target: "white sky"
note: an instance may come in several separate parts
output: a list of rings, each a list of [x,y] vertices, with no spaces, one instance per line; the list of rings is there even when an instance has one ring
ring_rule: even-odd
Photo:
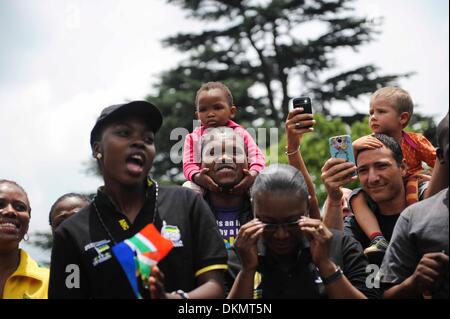
[[[184,57],[172,49],[162,48],[160,39],[181,31],[195,31],[203,29],[202,23],[186,20],[184,11],[161,0],[95,0],[0,0],[0,137],[3,153],[0,157],[0,177],[15,180],[27,190],[33,209],[30,231],[48,230],[47,216],[50,206],[57,197],[68,192],[93,192],[101,183],[100,179],[84,175],[82,163],[90,156],[89,134],[96,118],[104,107],[127,100],[141,99],[149,92],[159,73],[176,65]],[[400,73],[415,71],[416,75],[399,83],[411,93],[418,106],[417,112],[432,115],[437,119],[444,117],[449,105],[449,15],[448,0],[357,0],[357,12],[372,17],[384,16],[385,21],[377,41],[356,52],[350,51],[342,52],[338,61],[344,69],[372,62],[381,67],[382,73]],[[332,109],[336,113],[349,113],[338,104]],[[365,113],[367,103],[358,103],[358,108]]]

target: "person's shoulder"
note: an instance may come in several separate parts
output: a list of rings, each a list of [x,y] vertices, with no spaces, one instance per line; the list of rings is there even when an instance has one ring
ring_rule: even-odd
[[[338,230],[339,229],[334,229],[330,228],[329,230],[332,234],[333,235],[332,240],[338,241],[342,240],[343,236],[345,236],[345,235],[344,231]]]
[[[160,186],[160,195],[161,201],[167,204],[171,205],[175,205],[178,207],[182,207],[187,209],[192,206],[199,202],[204,202],[203,197],[198,193],[187,187],[183,187],[178,185],[169,185],[165,186]]]
[[[414,209],[423,208],[432,205],[442,204],[443,202],[446,197],[448,198],[448,194],[449,190],[447,187],[439,192],[432,196],[416,203],[415,204],[408,207],[409,208]]]
[[[197,197],[201,197],[199,194],[192,190],[188,187],[184,187],[177,185],[163,185],[165,186],[160,186],[160,194],[166,197],[178,197],[188,199],[194,199]]]
[[[188,136],[192,136],[194,134],[201,134],[203,130],[202,128],[205,128],[201,125],[199,126],[194,127],[193,131],[191,132],[193,133],[189,133]]]
[[[353,189],[349,196],[349,200],[353,197],[359,194],[360,193],[366,194],[365,193],[365,191],[360,187]]]
[[[358,251],[362,251],[362,247],[360,242],[351,234],[347,232],[339,230],[334,229],[330,229],[330,233],[331,232],[333,236],[331,240],[332,240],[332,246],[335,247],[340,247],[339,250],[334,252],[336,255],[336,253],[346,255],[349,251],[353,251],[353,249],[357,249]]]
[[[356,242],[352,235],[344,231],[336,229],[329,229],[333,236],[332,239],[333,240],[337,242],[345,243],[350,241],[354,241]]]
[[[348,197],[348,202],[350,210],[352,210],[353,213],[352,201],[352,197],[353,198],[358,195],[358,194],[362,192],[362,193],[364,192],[362,188],[356,188],[354,189],[353,189]]]
[[[227,124],[226,125],[226,126],[234,129],[239,128],[243,129],[243,127],[239,124],[232,120],[228,120]]]
[[[341,242],[348,237],[353,238],[359,235],[359,227],[356,221],[356,220],[355,216],[351,215],[353,216],[346,216],[344,219],[344,227],[342,230],[334,229],[330,229],[330,231],[333,235],[334,240],[337,241]]]
[[[50,273],[49,269],[41,265],[35,260],[24,250],[20,248],[20,263],[17,272],[24,276],[30,277],[37,280],[44,282],[48,282]]]
[[[352,204],[352,200],[358,195],[361,194],[361,195],[367,204],[374,214],[378,214],[378,206],[376,202],[367,194],[363,188],[359,187],[360,188],[355,188],[351,193],[348,198],[348,202],[350,210],[354,213],[354,208]]]
[[[359,225],[354,215],[350,216],[346,216],[344,219],[344,225],[343,232],[345,235],[355,239],[357,241],[364,245],[363,241],[365,241],[366,237]]]
[[[450,189],[446,188],[433,196],[418,202],[408,207],[402,212],[401,216],[408,218],[413,218],[418,216],[420,217],[429,218],[430,214],[440,213],[441,210],[437,209],[436,210],[437,206],[445,205],[446,201],[448,204],[448,198],[449,190]]]
[[[428,144],[432,144],[431,143],[423,134],[414,132],[405,132],[406,135],[417,144],[417,147],[421,147],[425,142],[428,146]]]
[[[243,207],[241,211],[241,216],[245,217],[243,221],[246,223],[249,222],[254,218],[253,209],[250,198],[249,196],[246,196],[243,203]]]
[[[423,134],[415,132],[411,132],[409,131],[404,133],[409,136],[411,139],[416,140],[426,139],[426,138]]]
[[[253,139],[252,135],[248,132],[246,128],[239,124],[231,120],[229,120],[227,124],[227,126],[231,128],[243,138],[245,139],[243,140],[251,139],[249,138]]]
[[[344,233],[346,228],[352,228],[356,225],[357,225],[355,216],[353,215],[349,215],[351,216],[345,216],[344,219]]]
[[[11,278],[15,277],[15,287],[5,287],[4,295],[8,298],[19,299],[47,299],[50,273],[49,269],[41,266],[23,249],[19,249],[20,257],[19,265],[16,270],[11,276]]]

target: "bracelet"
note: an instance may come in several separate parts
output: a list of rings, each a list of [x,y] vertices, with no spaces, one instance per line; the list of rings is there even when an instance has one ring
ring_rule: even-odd
[[[297,150],[290,152],[287,151],[287,146],[286,149],[285,154],[288,156],[290,156],[295,154],[299,152],[300,150],[300,146]]]
[[[178,294],[181,298],[182,299],[189,299],[189,297],[187,293],[182,290],[178,290],[171,293],[174,294]]]
[[[324,285],[328,285],[337,280],[344,274],[339,266],[336,266],[336,271],[331,275],[325,278],[322,278],[322,281]]]

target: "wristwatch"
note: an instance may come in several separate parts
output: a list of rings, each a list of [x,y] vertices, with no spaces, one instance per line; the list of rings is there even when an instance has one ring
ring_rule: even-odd
[[[322,279],[323,284],[326,285],[330,284],[335,281],[339,279],[343,274],[343,273],[340,267],[338,266],[336,266],[336,271],[331,275],[327,277],[323,278]]]
[[[189,299],[189,297],[187,293],[182,290],[178,290],[171,293],[174,294],[178,294],[181,298],[182,299]]]

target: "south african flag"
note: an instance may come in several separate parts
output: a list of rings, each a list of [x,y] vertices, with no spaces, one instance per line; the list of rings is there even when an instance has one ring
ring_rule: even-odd
[[[150,274],[151,267],[156,264],[166,256],[174,246],[171,241],[161,236],[159,232],[153,224],[149,224],[138,233],[132,237],[119,243],[112,248],[113,253],[121,265],[130,283],[137,298],[142,299],[138,286],[137,278],[140,277],[144,283],[148,281]]]

